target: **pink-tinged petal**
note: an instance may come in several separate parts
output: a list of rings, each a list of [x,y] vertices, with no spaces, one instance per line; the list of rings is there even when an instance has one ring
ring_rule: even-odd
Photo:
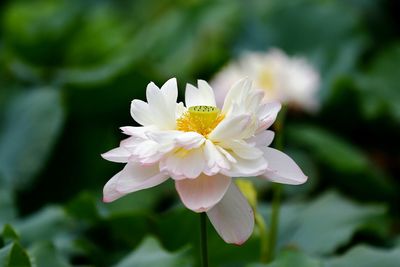
[[[216,106],[216,104],[213,90],[212,89],[208,84],[208,83],[203,80],[198,80],[198,88],[190,84],[187,84],[186,89],[185,95],[185,99],[186,107],[197,106]]]
[[[266,103],[260,106],[258,110],[256,115],[259,121],[259,126],[257,132],[258,133],[268,128],[274,123],[279,112],[281,108],[281,104],[278,102],[272,102],[270,103]]]
[[[251,118],[249,115],[241,114],[243,115],[233,116],[229,116],[222,120],[217,126],[208,136],[209,139],[213,141],[222,141],[230,139],[238,139],[238,137],[240,137],[251,122]]]
[[[269,130],[265,130],[246,140],[249,143],[253,144],[258,147],[263,146],[269,146],[272,142],[274,138],[275,134],[274,132]]]
[[[169,177],[168,175],[159,171],[158,164],[151,165],[149,166],[145,165],[145,166],[135,162],[129,162],[125,167],[119,174],[119,176],[116,182],[115,188],[117,191],[125,194],[156,186],[167,180]]]
[[[267,147],[263,149],[264,151],[264,157],[268,162],[268,167],[267,171],[263,175],[264,177],[271,181],[279,183],[297,185],[306,182],[308,177],[304,174],[300,168],[289,156],[282,152],[278,150],[268,147]]]
[[[234,183],[231,183],[227,191],[221,201],[208,211],[207,214],[211,222],[215,229],[224,241],[228,243],[239,245],[243,244],[252,234],[254,226],[254,212],[246,199],[235,185]]]
[[[144,126],[154,124],[151,112],[150,113],[149,105],[143,101],[141,100],[134,99],[131,103],[131,110],[130,110],[132,118],[138,123]]]
[[[149,166],[143,166],[137,163],[129,162],[124,168],[124,169],[115,175],[108,181],[104,187],[103,192],[103,202],[111,202],[129,193],[148,188],[158,185],[168,179],[168,175],[160,173],[158,170],[157,165]]]
[[[231,182],[231,178],[229,177],[218,174],[213,176],[208,176],[203,174],[195,179],[189,179],[179,180],[175,182],[176,189],[182,201],[186,207],[196,212],[203,212],[208,210],[216,204],[222,199],[228,188]]]
[[[177,180],[184,179],[195,179],[201,174],[204,169],[206,165],[203,148],[197,148],[189,150],[185,150],[184,148],[180,148],[166,155],[160,162],[160,170],[168,173],[172,178]]]
[[[109,161],[121,163],[125,163],[128,162],[129,158],[131,155],[131,153],[126,149],[122,147],[117,147],[105,153],[101,154],[101,156],[105,159]]]
[[[108,203],[113,201],[125,195],[126,195],[126,193],[122,193],[116,190],[116,187],[119,176],[121,172],[119,172],[110,179],[106,184],[103,189],[103,202]]]

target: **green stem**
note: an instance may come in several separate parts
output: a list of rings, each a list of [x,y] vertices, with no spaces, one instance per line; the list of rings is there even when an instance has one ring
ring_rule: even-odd
[[[283,188],[283,184],[273,184],[272,189],[273,190],[272,209],[269,233],[268,245],[267,262],[271,262],[274,258],[276,247],[278,232],[279,221],[279,217],[281,202]],[[283,107],[275,124],[276,136],[275,144],[275,148],[279,150],[283,150],[284,145],[283,144],[283,126],[286,115],[286,109]]]
[[[270,228],[269,237],[268,241],[269,241],[268,245],[267,262],[271,262],[273,260],[276,247],[277,236],[278,234],[279,216],[281,200],[282,191],[283,187],[281,184],[275,184],[274,183],[273,188],[272,212],[271,215]]]
[[[205,212],[201,212],[203,213],[200,213],[200,225],[201,251],[201,257],[202,267],[208,267],[208,257],[207,238],[207,217]]]
[[[260,238],[260,261],[263,263],[267,263],[268,259],[268,239],[267,230],[266,226],[265,221],[261,214],[257,212],[255,212],[255,222],[257,225],[259,230]]]

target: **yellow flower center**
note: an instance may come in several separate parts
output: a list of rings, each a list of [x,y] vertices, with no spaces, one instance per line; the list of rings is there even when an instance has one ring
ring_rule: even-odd
[[[177,127],[177,130],[188,132],[192,131],[201,134],[206,137],[223,119],[224,115],[220,114],[220,110],[216,107],[210,106],[191,106],[181,117],[177,119],[176,123]]]

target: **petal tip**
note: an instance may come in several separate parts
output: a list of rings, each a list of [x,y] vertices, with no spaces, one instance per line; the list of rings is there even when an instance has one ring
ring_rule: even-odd
[[[105,203],[109,203],[113,201],[113,200],[104,196],[103,197],[102,202]]]

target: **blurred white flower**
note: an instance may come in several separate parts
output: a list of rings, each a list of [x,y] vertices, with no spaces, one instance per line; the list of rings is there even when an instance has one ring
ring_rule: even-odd
[[[232,83],[243,77],[248,77],[253,81],[256,88],[264,91],[265,95],[264,100],[268,102],[277,101],[290,105],[293,107],[309,111],[314,111],[318,109],[319,103],[317,94],[319,89],[320,78],[318,73],[305,58],[297,57],[290,58],[280,50],[276,49],[271,49],[268,53],[254,52],[247,52],[241,55],[238,61],[230,63],[220,71],[210,83],[215,92],[217,103],[223,103],[226,94]]]
[[[122,132],[130,137],[121,142],[120,146],[101,155],[109,161],[126,163],[123,170],[110,179],[104,188],[104,202],[111,202],[129,193],[155,186],[171,178],[175,181],[175,186],[184,205],[195,212],[206,212],[213,225],[221,237],[228,243],[242,244],[252,234],[254,223],[254,213],[246,199],[232,181],[232,177],[259,176],[271,181],[290,184],[302,184],[308,179],[293,160],[284,153],[269,147],[275,134],[267,129],[273,124],[280,109],[280,103],[261,103],[263,92],[253,89],[250,81],[246,79],[237,82],[228,93],[221,109],[217,108],[213,91],[206,81],[198,80],[198,88],[188,84],[186,88],[185,103],[176,103],[178,93],[176,79],[170,79],[159,89],[153,82],[148,85],[146,94],[148,103],[134,99],[131,105],[131,115],[142,127],[122,127]]]

